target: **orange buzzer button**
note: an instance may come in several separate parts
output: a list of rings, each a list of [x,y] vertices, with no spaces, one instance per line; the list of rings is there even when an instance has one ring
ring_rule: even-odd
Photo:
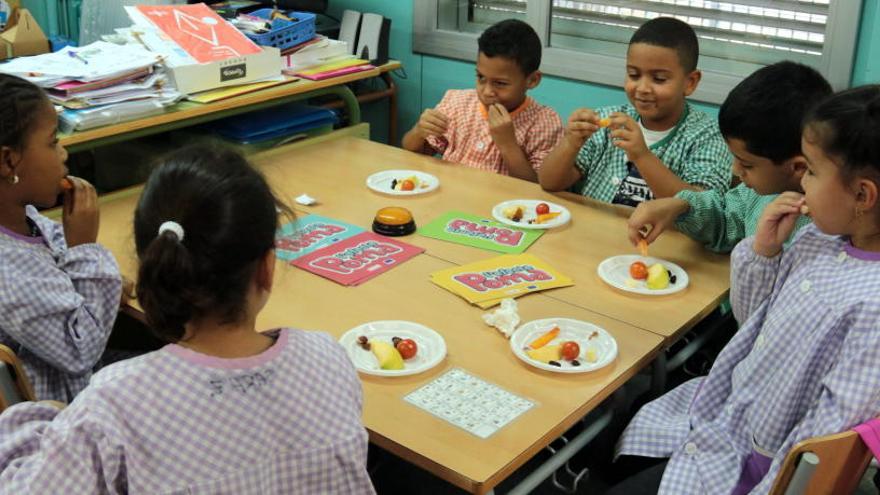
[[[382,208],[376,213],[372,227],[374,232],[382,235],[391,236],[401,236],[411,234],[417,229],[411,213],[408,209],[402,207],[392,206]]]

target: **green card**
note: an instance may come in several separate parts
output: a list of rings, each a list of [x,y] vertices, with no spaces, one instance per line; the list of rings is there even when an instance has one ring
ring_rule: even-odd
[[[424,236],[451,242],[503,253],[516,254],[524,252],[535,240],[543,234],[544,230],[522,230],[510,227],[499,222],[483,218],[479,216],[456,211],[449,211],[419,229],[418,233]]]

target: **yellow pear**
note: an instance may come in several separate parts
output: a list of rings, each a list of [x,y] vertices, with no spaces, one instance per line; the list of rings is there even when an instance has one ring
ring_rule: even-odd
[[[561,345],[548,345],[537,349],[533,349],[526,350],[527,355],[531,358],[538,361],[546,363],[550,361],[558,361],[561,357]]]
[[[670,282],[668,271],[661,263],[655,263],[648,268],[647,287],[653,290],[659,290],[667,288]]]
[[[404,368],[404,364],[401,354],[391,344],[381,341],[371,341],[370,344],[371,349],[378,361],[381,369],[386,370],[399,370]]]

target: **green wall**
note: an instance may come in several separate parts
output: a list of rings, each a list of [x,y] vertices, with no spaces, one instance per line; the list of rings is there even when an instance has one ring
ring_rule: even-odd
[[[399,117],[400,136],[416,122],[421,111],[438,103],[446,89],[472,87],[474,83],[474,64],[460,61],[431,56],[424,56],[412,52],[412,22],[414,1],[346,0],[330,0],[330,14],[339,17],[344,9],[378,13],[392,20],[390,55],[404,64],[407,79],[396,78],[400,86]],[[556,109],[565,121],[571,111],[580,106],[597,106],[621,102],[625,98],[621,89],[555,77],[544,77],[540,86],[530,93],[538,100]],[[880,81],[880,0],[864,0],[864,5],[852,80],[855,85]],[[364,117],[372,124],[373,140],[387,142],[387,106],[380,102],[365,107]],[[708,104],[698,104],[701,108],[715,114],[718,107]]]

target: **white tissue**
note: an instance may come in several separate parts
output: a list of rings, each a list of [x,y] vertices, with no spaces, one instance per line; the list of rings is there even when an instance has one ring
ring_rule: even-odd
[[[517,312],[517,304],[515,300],[511,298],[506,298],[502,300],[498,309],[490,313],[486,313],[482,315],[484,322],[488,325],[496,327],[508,340],[519,324],[520,318]]]
[[[316,199],[311,197],[307,194],[303,194],[295,198],[295,201],[299,204],[307,206],[311,206],[317,203]]]

